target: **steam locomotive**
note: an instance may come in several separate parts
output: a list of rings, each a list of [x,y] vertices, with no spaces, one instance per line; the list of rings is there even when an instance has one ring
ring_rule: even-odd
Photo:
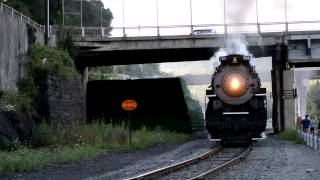
[[[205,93],[209,99],[205,114],[206,127],[212,140],[217,141],[221,141],[221,144],[238,143],[251,143],[251,141],[261,138],[261,133],[265,130],[267,117],[266,102],[266,89],[261,87],[260,80],[254,66],[250,65],[250,56],[245,56],[236,54],[232,54],[227,56],[223,56],[219,58],[220,64],[216,69],[212,77],[211,84]]]

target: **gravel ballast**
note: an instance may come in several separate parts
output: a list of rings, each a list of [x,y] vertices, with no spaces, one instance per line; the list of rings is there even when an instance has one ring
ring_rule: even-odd
[[[123,179],[132,177],[141,174],[173,164],[187,160],[204,153],[208,151],[210,147],[210,143],[205,139],[200,139],[198,140],[191,141],[182,145],[178,147],[174,150],[166,153],[160,154],[149,159],[144,159],[139,161],[132,165],[124,167],[124,168],[101,175],[90,178],[91,179],[96,179],[100,180],[105,179]]]
[[[244,161],[230,169],[214,179],[221,179],[256,180],[260,179],[262,180],[266,179],[275,180],[301,180],[305,179],[312,180],[316,180],[320,179],[320,153],[304,145],[295,144],[295,143],[283,140],[278,139],[273,137],[268,137],[266,140],[255,143],[252,151],[249,155]]]

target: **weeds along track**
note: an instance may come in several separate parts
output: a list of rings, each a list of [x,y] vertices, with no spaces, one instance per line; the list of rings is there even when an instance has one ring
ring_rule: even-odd
[[[201,155],[191,159],[175,164],[143,174],[128,179],[128,180],[149,179],[202,179],[211,178],[226,170],[229,167],[238,163],[242,160],[245,159],[250,152],[252,146],[245,148],[221,148],[221,147],[213,149]]]

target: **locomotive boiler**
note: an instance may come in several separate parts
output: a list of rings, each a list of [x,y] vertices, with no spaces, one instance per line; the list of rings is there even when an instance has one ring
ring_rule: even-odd
[[[206,109],[205,115],[206,127],[211,139],[217,141],[221,141],[222,144],[235,142],[244,143],[261,138],[261,133],[265,130],[267,117],[266,102],[266,89],[261,87],[260,80],[254,66],[250,65],[250,56],[246,56],[235,54],[230,54],[232,55],[224,56],[219,58],[220,64],[216,69],[212,77],[211,85],[207,91],[206,94],[209,99]]]

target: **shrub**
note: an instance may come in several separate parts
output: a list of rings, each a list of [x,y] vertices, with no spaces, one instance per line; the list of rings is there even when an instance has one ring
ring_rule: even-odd
[[[45,46],[41,46],[43,47],[39,47],[32,49],[31,55],[32,53],[32,71],[36,71],[33,69],[42,69],[48,71],[49,74],[64,78],[65,79],[69,74],[73,65],[73,61],[66,50],[59,50]]]
[[[304,144],[304,143],[303,139],[300,138],[298,133],[297,130],[293,129],[289,129],[287,130],[286,130],[282,132],[277,136],[280,138],[286,140],[292,141],[298,144]]]
[[[143,149],[155,144],[171,143],[179,143],[191,139],[190,135],[173,133],[159,128],[153,129],[142,128],[142,129],[132,132],[132,144],[129,143],[129,137],[128,130],[123,125],[119,126],[113,126],[109,124],[100,123],[84,124],[75,124],[68,128],[64,128],[57,126],[49,125],[45,123],[40,123],[34,131],[32,141],[32,145],[37,148],[28,147],[20,144],[15,144],[12,149],[8,149],[12,151],[0,151],[0,173],[6,173],[21,172],[27,170],[41,168],[45,166],[72,161],[81,160],[92,158],[103,152],[110,150],[128,150]]]

